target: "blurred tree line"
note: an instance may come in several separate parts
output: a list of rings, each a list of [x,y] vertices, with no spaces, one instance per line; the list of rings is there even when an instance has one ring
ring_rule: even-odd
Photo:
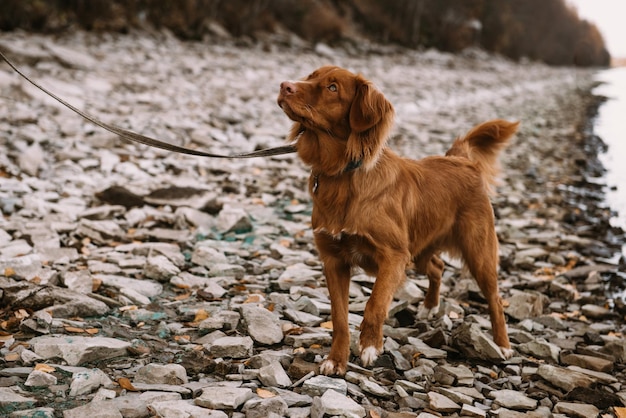
[[[86,30],[127,32],[135,28],[167,28],[182,39],[201,39],[211,31],[211,23],[218,23],[233,36],[254,38],[262,34],[288,30],[309,41],[332,43],[366,38],[374,42],[399,44],[410,48],[431,47],[446,51],[455,52],[471,47],[477,47],[515,59],[524,57],[554,65],[607,66],[611,60],[597,26],[584,20],[562,0],[1,0],[0,5],[0,30],[7,31],[18,29],[42,32],[57,32],[73,28],[81,28]]]

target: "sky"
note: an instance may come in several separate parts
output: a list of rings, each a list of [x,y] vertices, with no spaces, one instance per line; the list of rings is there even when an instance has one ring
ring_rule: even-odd
[[[613,58],[626,58],[626,15],[624,11],[626,4],[625,0],[566,0],[566,2],[575,7],[578,11],[579,17],[595,24],[602,34],[609,52]]]

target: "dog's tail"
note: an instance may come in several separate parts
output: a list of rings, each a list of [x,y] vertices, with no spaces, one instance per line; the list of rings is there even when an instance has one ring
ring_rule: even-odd
[[[520,122],[510,122],[499,119],[495,119],[478,125],[471,129],[465,136],[457,138],[450,149],[447,151],[446,156],[454,156],[467,158],[474,162],[482,174],[488,187],[490,192],[496,184],[496,178],[499,171],[499,164],[497,158],[499,153],[507,144],[512,135],[517,131]]]

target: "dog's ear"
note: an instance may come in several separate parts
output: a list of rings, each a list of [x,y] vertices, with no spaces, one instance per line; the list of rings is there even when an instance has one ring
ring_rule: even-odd
[[[392,105],[372,83],[359,76],[357,90],[350,110],[349,119],[351,131],[347,144],[347,152],[351,161],[361,161],[366,168],[370,168],[377,160],[386,142],[388,133],[393,121],[394,111]]]

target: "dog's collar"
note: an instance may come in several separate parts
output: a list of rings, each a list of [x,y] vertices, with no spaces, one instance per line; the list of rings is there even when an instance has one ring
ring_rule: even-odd
[[[362,164],[362,160],[354,160],[347,164],[347,165],[341,173],[342,174],[348,173],[353,171],[359,168]],[[313,184],[312,193],[315,195],[319,187],[319,174],[314,174],[313,177]]]

